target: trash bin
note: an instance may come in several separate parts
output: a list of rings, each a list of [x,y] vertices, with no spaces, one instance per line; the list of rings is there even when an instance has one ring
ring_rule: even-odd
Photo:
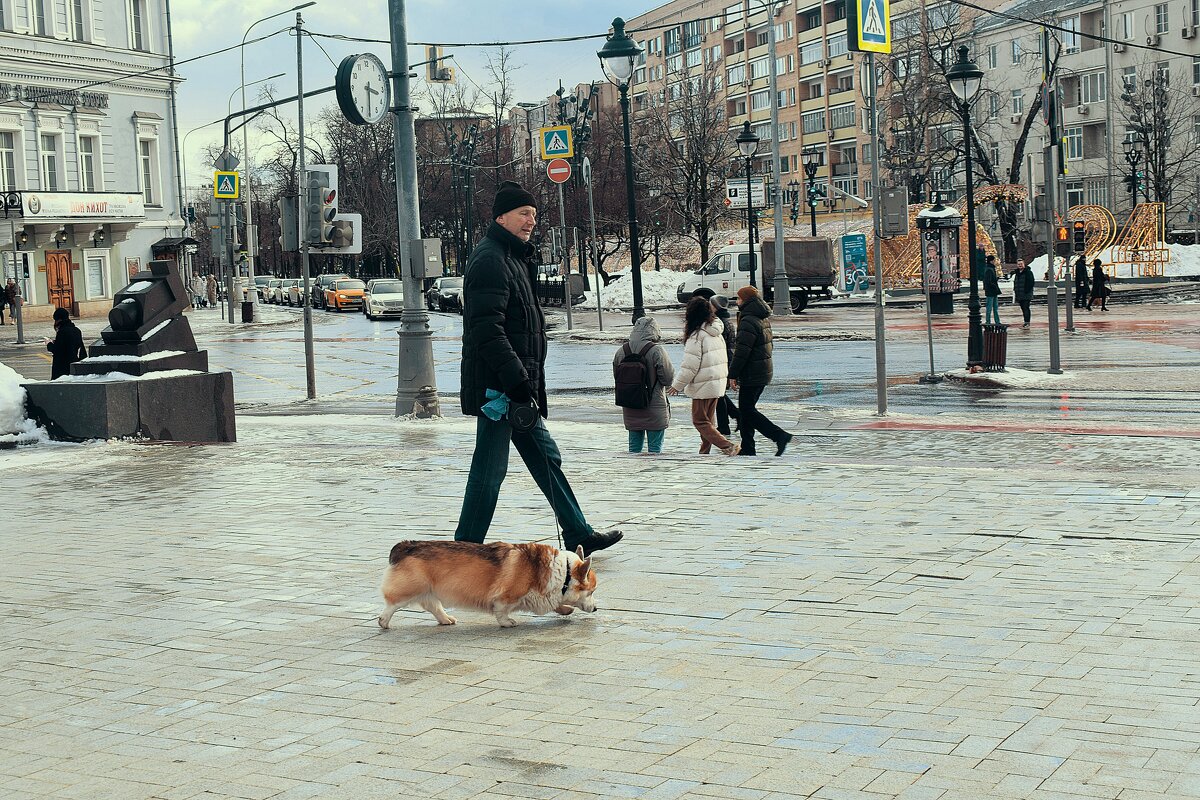
[[[1007,337],[1007,325],[1001,324],[984,324],[983,329],[983,368],[988,371],[998,371],[1005,369],[1006,359]]]
[[[249,301],[243,301],[241,304],[241,321],[244,323],[253,323],[254,308],[254,304]]]

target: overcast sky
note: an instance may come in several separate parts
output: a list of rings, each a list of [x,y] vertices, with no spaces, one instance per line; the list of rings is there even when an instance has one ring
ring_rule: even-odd
[[[410,0],[407,4],[408,37],[411,42],[488,42],[538,39],[606,32],[614,16],[633,17],[656,5],[652,0],[630,4],[584,0],[556,0],[543,6],[537,3],[509,4],[501,11],[496,0]],[[248,26],[270,14],[291,8],[303,0],[172,0],[176,58],[181,60],[239,43]],[[579,42],[521,46],[515,50],[517,101],[538,101],[554,91],[560,78],[567,86],[603,78],[596,52],[603,44],[603,38]],[[180,90],[178,111],[181,137],[194,128],[225,116],[229,95],[240,87],[240,60],[236,51],[182,65],[179,70],[185,80]],[[318,0],[317,4],[302,11],[308,31],[316,32],[387,40],[389,36],[387,0]],[[285,33],[246,48],[246,83],[281,72],[286,75],[273,81],[279,97],[296,94],[296,57],[294,39]],[[388,45],[309,39],[304,46],[304,85],[306,92],[333,84],[336,62],[351,53],[374,51],[390,67]],[[220,124],[197,131],[188,138],[184,149],[189,186],[210,178],[211,165],[203,163],[205,146],[221,141]],[[453,48],[460,78],[487,88],[487,48]],[[256,25],[250,39],[294,25],[294,12]],[[333,97],[332,93],[306,102],[306,118],[313,118]],[[260,86],[247,88],[247,105],[255,104]],[[410,49],[410,62],[425,60],[419,47]],[[240,107],[240,92],[232,102],[235,109]],[[294,104],[283,111],[295,118]],[[329,58],[315,45],[319,40]]]

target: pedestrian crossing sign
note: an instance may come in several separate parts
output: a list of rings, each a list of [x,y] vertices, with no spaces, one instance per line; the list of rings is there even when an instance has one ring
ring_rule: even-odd
[[[215,171],[213,181],[213,195],[215,199],[238,200],[240,195],[240,187],[239,176],[237,172]]]
[[[889,0],[846,0],[849,37],[849,49],[853,51],[881,53],[890,53],[892,50]]]
[[[556,158],[572,159],[574,154],[572,132],[570,126],[553,126],[539,129],[542,148],[542,160],[552,160]]]

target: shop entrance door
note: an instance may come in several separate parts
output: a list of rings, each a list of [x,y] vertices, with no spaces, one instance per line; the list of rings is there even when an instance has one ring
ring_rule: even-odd
[[[56,308],[63,308],[73,311],[75,302],[70,251],[62,251],[48,250],[46,254],[47,277],[49,301],[50,305]]]

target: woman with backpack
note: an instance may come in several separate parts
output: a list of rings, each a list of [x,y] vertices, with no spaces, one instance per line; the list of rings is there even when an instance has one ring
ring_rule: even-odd
[[[702,440],[699,452],[707,455],[715,445],[724,455],[736,456],[741,447],[731,442],[716,429],[715,410],[718,399],[725,392],[728,385],[728,363],[723,334],[723,325],[716,318],[713,305],[705,298],[693,297],[685,308],[684,358],[667,395],[676,395],[685,391],[692,399],[692,422]]]
[[[648,439],[648,453],[661,454],[666,429],[669,423],[670,411],[665,391],[674,379],[674,368],[665,349],[661,344],[662,332],[654,319],[642,316],[635,324],[627,342],[616,352],[613,365],[617,405],[622,407],[624,425],[628,433],[628,452],[640,454]]]

